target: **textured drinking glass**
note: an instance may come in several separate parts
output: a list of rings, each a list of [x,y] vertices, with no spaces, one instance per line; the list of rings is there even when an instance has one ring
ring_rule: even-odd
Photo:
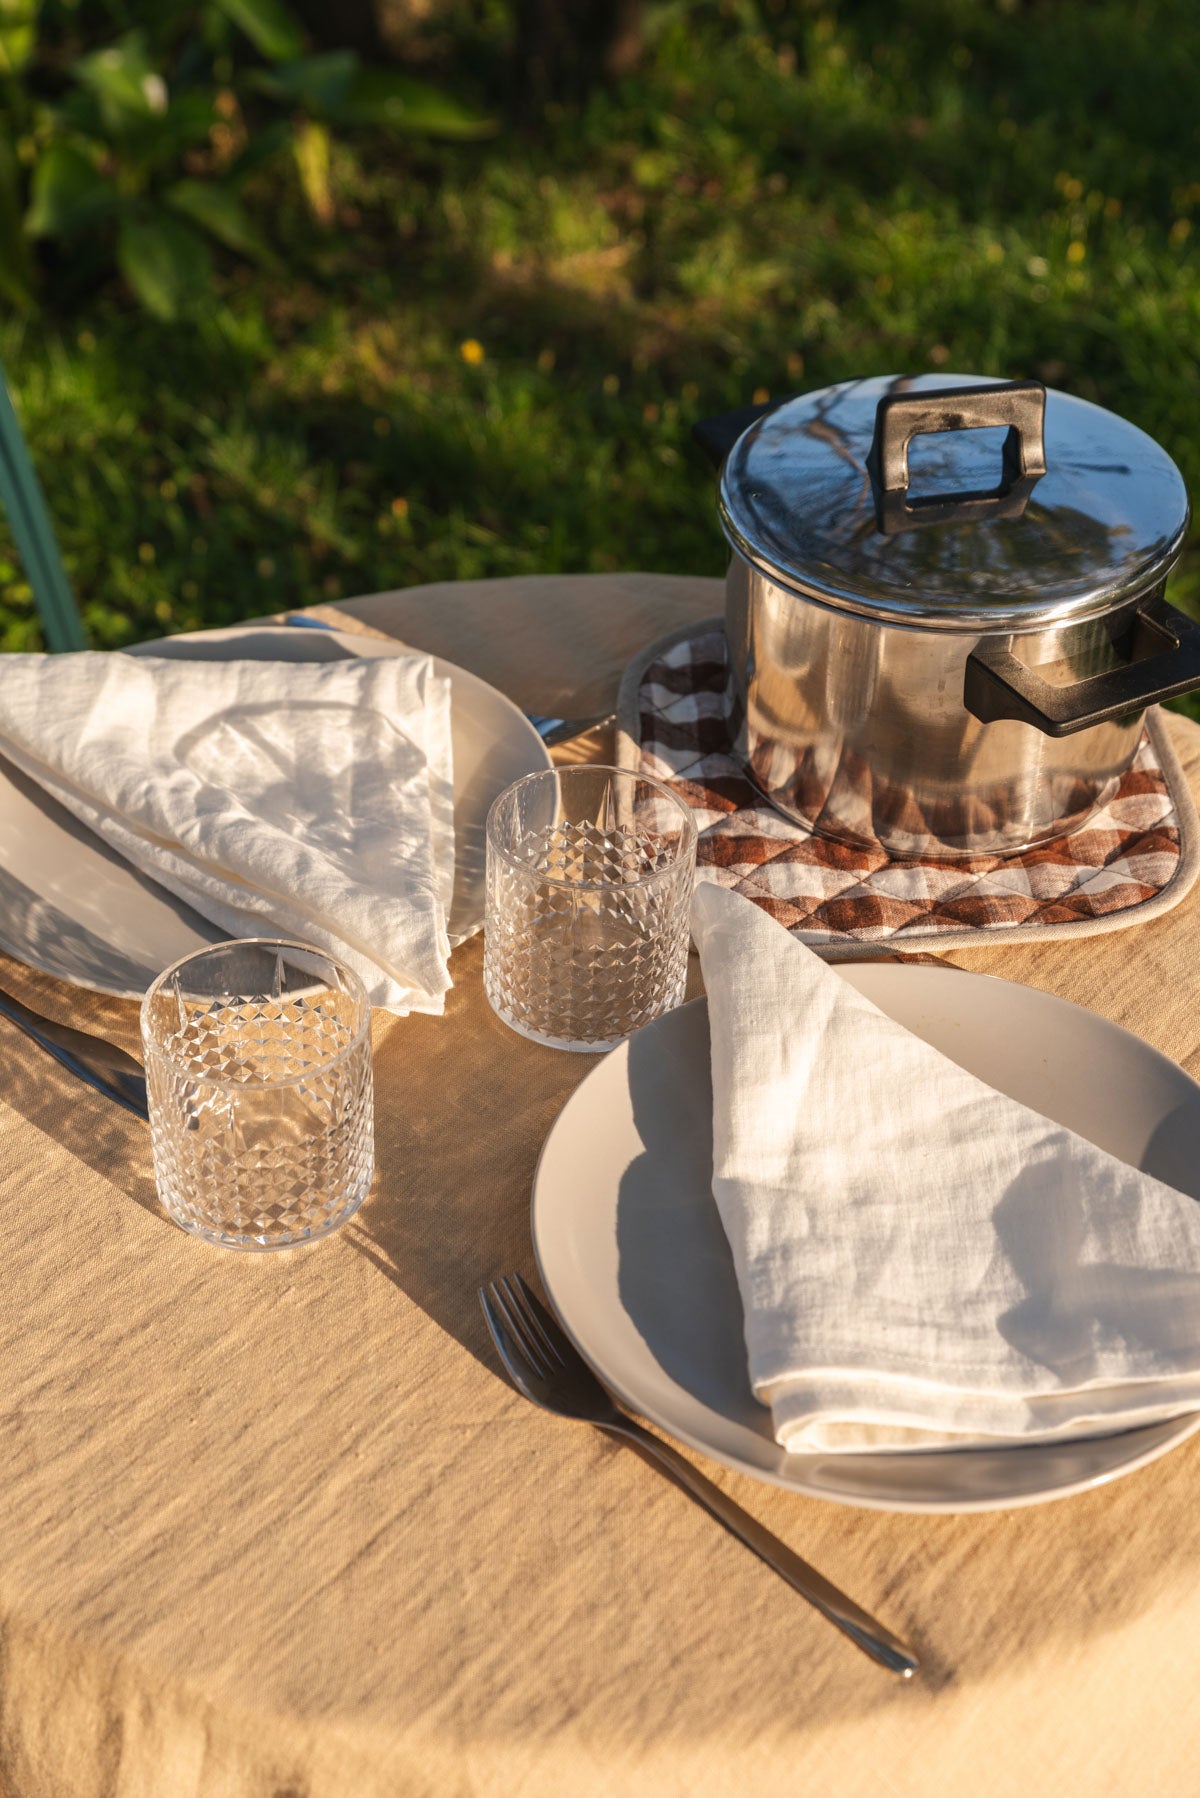
[[[536,1041],[559,1048],[593,1052],[613,1045],[650,1020],[680,1003],[686,982],[690,908],[696,861],[696,824],[688,807],[663,784],[631,772],[596,766],[577,766],[536,773],[512,785],[495,801],[488,816],[484,983],[489,1003],[508,1025]]]
[[[177,1222],[192,1233],[224,1246],[252,1250],[290,1247],[320,1238],[344,1224],[368,1194],[374,1166],[370,1007],[355,973],[320,951],[297,943],[253,939],[224,943],[186,957],[159,976],[144,997],[141,1020],[155,1176],[160,1199]]]

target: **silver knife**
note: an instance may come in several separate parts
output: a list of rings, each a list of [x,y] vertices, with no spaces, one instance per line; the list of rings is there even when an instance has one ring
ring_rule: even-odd
[[[94,1089],[144,1120],[148,1118],[145,1074],[141,1065],[125,1051],[101,1038],[46,1019],[6,993],[0,990],[0,1012],[63,1066]]]

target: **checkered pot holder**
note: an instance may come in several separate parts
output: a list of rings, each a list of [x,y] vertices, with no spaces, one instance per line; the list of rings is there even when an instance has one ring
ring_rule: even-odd
[[[1146,921],[1180,902],[1200,868],[1195,808],[1157,709],[1151,711],[1134,761],[1112,800],[1075,833],[1009,857],[920,862],[890,860],[882,850],[830,841],[807,832],[771,807],[753,787],[733,753],[726,697],[726,641],[720,620],[710,620],[658,640],[631,662],[622,685],[618,716],[618,761],[671,784],[698,814],[700,876],[742,892],[829,959],[868,954],[873,943],[887,950],[940,951],[993,942],[997,933],[1014,942],[1091,934]]]

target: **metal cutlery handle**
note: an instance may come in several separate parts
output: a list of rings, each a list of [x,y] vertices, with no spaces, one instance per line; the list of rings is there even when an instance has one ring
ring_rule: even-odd
[[[602,1422],[597,1427],[629,1443],[661,1469],[778,1574],[876,1663],[908,1680],[920,1665],[912,1650],[720,1490],[667,1443],[630,1420],[623,1418],[618,1422]]]
[[[87,1084],[144,1120],[148,1117],[144,1071],[137,1061],[117,1046],[103,1039],[43,1017],[8,994],[0,990],[0,1012],[50,1055]]]
[[[613,1397],[546,1307],[537,1299],[517,1273],[489,1283],[479,1294],[488,1328],[505,1368],[522,1396],[554,1414],[590,1424],[627,1443],[665,1474],[779,1575],[875,1663],[907,1680],[920,1665],[906,1645],[751,1517],[694,1468],[671,1445],[647,1431],[618,1408]]]
[[[553,747],[566,742],[575,737],[615,722],[615,713],[611,712],[570,719],[564,719],[528,712],[524,715],[547,747]]]
[[[527,711],[523,714],[549,748],[616,720],[614,712],[596,714],[585,717],[566,719]],[[340,628],[328,620],[311,616],[303,612],[289,612],[282,616],[281,622],[287,626],[314,629],[335,633]],[[371,630],[371,636],[384,637],[386,632]]]

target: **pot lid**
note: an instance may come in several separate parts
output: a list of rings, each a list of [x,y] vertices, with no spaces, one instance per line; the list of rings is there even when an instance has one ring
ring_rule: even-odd
[[[1000,629],[1012,632],[1108,611],[1159,583],[1178,555],[1189,517],[1186,490],[1175,463],[1151,437],[1112,412],[1037,384],[940,374],[850,381],[783,402],[745,429],[726,458],[720,484],[721,521],[731,543],[772,581],[822,603],[893,622],[953,630]]]

